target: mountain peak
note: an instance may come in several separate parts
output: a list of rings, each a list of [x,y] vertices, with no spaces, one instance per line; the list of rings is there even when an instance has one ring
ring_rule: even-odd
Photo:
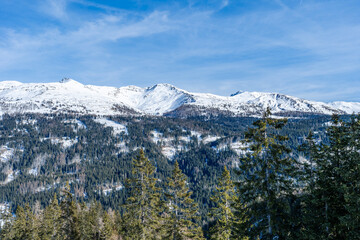
[[[59,83],[72,84],[78,84],[83,85],[81,83],[73,79],[69,78],[63,78],[63,79],[59,81]]]
[[[153,86],[148,88],[149,90],[153,90],[159,88],[169,89],[173,90],[177,89],[175,90],[179,89],[173,85],[166,83],[158,83],[160,84],[156,84]]]

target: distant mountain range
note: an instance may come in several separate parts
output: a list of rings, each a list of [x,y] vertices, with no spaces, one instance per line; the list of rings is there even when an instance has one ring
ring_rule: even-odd
[[[6,81],[0,82],[0,114],[9,113],[70,113],[104,115],[150,115],[180,117],[225,115],[230,116],[259,116],[268,106],[276,115],[293,116],[307,114],[350,114],[360,112],[360,102],[335,102],[327,103],[311,101],[286,95],[275,93],[253,92],[238,92],[228,96],[221,96],[204,93],[192,93],[178,88],[169,84],[157,84],[151,87],[143,88],[135,86],[128,86],[119,88],[102,86],[84,85],[72,79],[64,79],[59,82],[49,83],[23,83],[15,81]]]

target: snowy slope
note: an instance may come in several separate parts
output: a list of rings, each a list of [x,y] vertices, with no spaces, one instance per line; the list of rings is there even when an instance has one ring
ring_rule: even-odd
[[[179,107],[184,104],[189,103],[194,101],[190,93],[188,93],[185,91],[168,84],[157,84],[150,88],[146,88],[142,97],[137,106],[133,106],[133,107],[142,111],[149,114],[162,115],[162,114],[175,109]]]
[[[326,114],[339,113],[337,114],[360,112],[360,103],[336,102],[327,104],[320,102],[310,101],[281,94],[256,92],[238,92],[228,97],[202,93],[193,93],[180,89],[168,84],[157,84],[151,87],[143,88],[133,86],[119,87],[121,88],[89,85],[84,85],[72,79],[64,79],[60,82],[48,83],[22,83],[14,81],[8,81],[0,82],[0,114],[7,113],[23,113],[27,112],[40,113],[73,112],[82,114],[111,115],[120,114],[125,115],[140,115],[144,114],[155,115],[164,115],[171,112],[187,110],[193,113],[196,109],[200,109],[198,114],[206,114],[210,111],[215,111],[243,116],[258,116],[269,106],[273,113],[295,113]]]
[[[121,113],[124,113],[134,109],[130,109],[116,97],[117,88],[105,87],[98,87],[86,86],[74,80],[68,79],[53,83],[36,83],[22,84],[18,82],[0,82],[0,113],[18,113],[29,112],[44,113],[67,112],[72,112],[102,115]]]
[[[217,109],[229,111],[239,115],[259,115],[269,106],[272,112],[272,113],[293,112],[314,113],[321,114],[344,113],[336,108],[321,102],[310,101],[302,99],[281,94],[257,92],[238,92],[237,94],[233,94],[229,97],[225,97],[208,94],[196,94],[195,97],[196,101],[192,104],[205,107],[211,107]]]
[[[336,101],[338,102],[333,102],[328,104],[334,108],[339,109],[347,113],[347,114],[360,113],[360,103],[358,102],[350,102]]]

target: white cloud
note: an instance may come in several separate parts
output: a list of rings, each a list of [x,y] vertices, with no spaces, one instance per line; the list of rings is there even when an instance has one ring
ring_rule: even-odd
[[[41,6],[40,9],[43,13],[51,16],[58,19],[66,19],[67,17],[67,8],[68,0],[46,0],[44,1],[43,1]]]
[[[113,12],[119,12],[128,13],[130,12],[124,9],[114,7],[110,7],[110,6],[93,2],[85,0],[72,0],[72,1],[83,5],[89,7],[94,7],[103,10]]]
[[[71,32],[64,36],[73,42],[83,43],[86,42],[90,42],[95,43],[105,41],[115,41],[124,38],[141,37],[163,32],[168,30],[172,27],[168,24],[167,13],[165,12],[154,12],[139,21],[129,23],[122,17],[111,15],[106,16],[99,20],[87,23],[77,30],[73,32]]]
[[[221,4],[220,9],[227,7],[229,4],[229,0],[222,0]]]
[[[168,31],[172,27],[168,20],[167,13],[155,11],[140,19],[134,20],[128,20],[126,17],[114,15],[105,15],[101,18],[92,21],[82,22],[78,28],[74,30],[61,30],[56,28],[46,29],[42,32],[36,34],[26,31],[19,31],[9,30],[5,31],[3,41],[0,47],[0,69],[4,70],[12,67],[15,68],[22,66],[30,62],[46,62],[63,54],[68,54],[77,55],[82,60],[86,61],[89,53],[93,53],[93,56],[98,55],[107,55],[103,48],[106,42],[114,42],[124,38],[145,37],[150,35]]]
[[[4,37],[0,46],[0,70],[45,67],[52,69],[58,64],[62,71],[68,70],[85,79],[102,79],[105,85],[110,85],[116,79],[122,79],[125,83],[145,85],[157,82],[170,82],[193,91],[210,89],[210,83],[220,87],[213,88],[214,93],[234,92],[230,89],[278,91],[290,94],[299,92],[300,86],[305,90],[300,95],[306,96],[306,89],[312,94],[325,86],[324,82],[316,79],[360,71],[360,24],[346,15],[341,15],[352,9],[343,9],[341,14],[336,2],[324,3],[301,1],[297,4],[276,0],[277,8],[261,9],[229,15],[218,14],[219,8],[230,7],[237,1],[222,0],[216,3],[210,11],[208,6],[203,9],[189,7],[182,9],[155,10],[151,12],[134,12],[92,3],[85,0],[71,0],[71,2],[100,9],[92,19],[85,15],[77,18],[70,27],[59,25],[49,27],[38,33],[21,30],[3,32]],[[45,8],[53,18],[71,20],[77,12],[72,12],[70,0],[48,0]],[[306,88],[311,81],[318,81],[318,87]],[[329,95],[319,94],[316,100]],[[61,76],[69,73],[64,71]]]

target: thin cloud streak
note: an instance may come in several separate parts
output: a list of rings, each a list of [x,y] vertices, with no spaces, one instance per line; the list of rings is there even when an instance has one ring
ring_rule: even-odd
[[[68,0],[44,0],[40,6],[40,12],[47,14],[54,18],[61,20],[63,20],[67,19],[68,15],[67,14],[67,8]]]
[[[45,54],[54,54],[51,50],[56,47],[62,47],[64,51],[68,50],[76,52],[82,52],[92,50],[102,43],[108,41],[116,41],[123,38],[127,38],[142,37],[158,33],[171,29],[167,24],[167,18],[166,13],[160,12],[154,12],[149,15],[140,21],[122,24],[122,17],[109,15],[92,22],[87,22],[77,30],[64,33],[56,29],[50,29],[38,35],[34,35],[20,32],[8,31],[4,42],[4,46],[0,51],[3,53],[0,58],[0,62],[8,62],[4,65],[0,64],[0,68],[7,67],[11,64],[7,61],[9,55],[13,55],[13,58],[19,60],[20,62],[30,58],[33,59],[39,56],[39,50],[45,51]],[[17,65],[15,61],[13,63]]]
[[[211,10],[189,7],[178,9],[173,8],[139,12],[94,3],[82,0],[75,0],[60,6],[55,12],[51,13],[54,18],[64,18],[71,19],[76,12],[71,7],[74,3],[96,7],[101,10],[95,19],[87,19],[77,20],[72,27],[64,28],[60,25],[43,28],[43,31],[34,33],[25,29],[0,30],[0,35],[5,36],[0,47],[0,70],[9,76],[20,68],[25,71],[45,66],[49,69],[44,75],[37,73],[32,76],[39,76],[39,81],[58,80],[55,76],[67,74],[85,83],[94,84],[101,78],[101,84],[119,86],[127,84],[146,86],[160,82],[167,82],[192,91],[206,91],[226,95],[238,90],[274,91],[322,101],[356,99],[349,86],[360,87],[354,76],[360,74],[360,23],[358,18],[344,15],[341,21],[337,21],[339,2],[323,3],[304,1],[291,5],[286,5],[281,1],[274,1],[274,7],[230,15],[220,15],[224,11],[234,7],[234,1],[223,1]],[[333,87],[340,76],[347,76],[352,74],[348,81],[352,84],[343,84],[347,88],[340,90]],[[317,88],[308,89],[306,85],[317,81]],[[334,17],[330,19],[326,14],[333,13]],[[352,10],[348,7],[343,12]],[[18,80],[26,80],[22,77]]]

